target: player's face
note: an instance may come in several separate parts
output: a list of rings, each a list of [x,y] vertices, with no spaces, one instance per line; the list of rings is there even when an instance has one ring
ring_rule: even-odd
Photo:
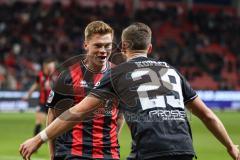
[[[85,50],[87,51],[87,55],[88,63],[91,63],[97,66],[104,66],[106,63],[111,53],[112,49],[112,44],[113,38],[112,34],[108,33],[110,34],[103,34],[105,35],[97,34],[93,35],[88,41],[85,41],[84,46]]]
[[[53,62],[49,62],[51,63],[44,63],[43,66],[43,70],[44,74],[48,75],[52,74],[55,70],[55,63]]]
[[[48,75],[48,70],[47,63],[43,63],[43,71],[45,75]]]
[[[56,68],[55,62],[50,62],[48,65],[48,74],[50,74],[54,73],[54,72]]]

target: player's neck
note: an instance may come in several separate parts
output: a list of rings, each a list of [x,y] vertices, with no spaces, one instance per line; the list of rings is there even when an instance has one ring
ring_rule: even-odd
[[[147,53],[139,52],[141,53],[135,52],[129,52],[125,55],[127,56],[127,61],[128,61],[135,58],[142,57],[147,57]]]
[[[105,70],[106,70],[107,66],[107,63],[105,63],[102,65],[97,65],[88,61],[86,58],[83,62],[86,68],[91,71],[94,72],[101,72]]]
[[[47,70],[43,70],[43,73],[46,77],[48,75],[48,71]]]

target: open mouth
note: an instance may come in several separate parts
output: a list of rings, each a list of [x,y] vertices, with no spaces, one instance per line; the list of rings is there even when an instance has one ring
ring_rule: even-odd
[[[97,58],[102,61],[105,61],[107,58],[107,56],[98,56]]]

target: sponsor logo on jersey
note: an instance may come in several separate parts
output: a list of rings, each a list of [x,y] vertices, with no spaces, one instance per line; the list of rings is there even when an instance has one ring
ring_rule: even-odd
[[[150,111],[149,114],[150,117],[156,117],[154,118],[158,117],[162,119],[163,120],[178,120],[185,121],[186,116],[187,116],[185,112],[186,111],[174,110],[152,110],[154,111]]]
[[[83,79],[80,83],[80,86],[83,87],[88,87],[88,85],[86,81],[84,80]]]

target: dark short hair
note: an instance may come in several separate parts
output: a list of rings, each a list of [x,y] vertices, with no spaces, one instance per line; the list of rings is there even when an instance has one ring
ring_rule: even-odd
[[[147,47],[151,42],[152,33],[150,27],[145,24],[140,22],[137,22],[132,24],[123,30],[122,35],[122,41],[126,43],[127,42],[128,44],[128,48],[126,49],[135,50],[143,50],[147,49]]]

